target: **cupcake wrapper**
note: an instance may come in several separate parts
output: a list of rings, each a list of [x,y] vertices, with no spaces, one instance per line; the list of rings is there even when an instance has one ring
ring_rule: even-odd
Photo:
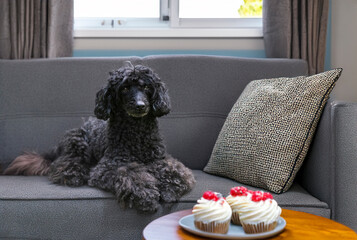
[[[269,224],[267,224],[263,222],[257,223],[255,224],[249,223],[250,224],[242,222],[242,226],[245,233],[250,233],[252,234],[266,232],[274,230],[277,225],[277,221],[274,222]]]
[[[230,223],[230,221],[222,222],[211,222],[205,223],[198,221],[194,221],[195,227],[200,230],[207,232],[216,233],[226,234],[228,231]]]
[[[239,212],[237,211],[236,211],[232,213],[232,217],[231,219],[233,224],[241,226],[241,224],[239,216]]]

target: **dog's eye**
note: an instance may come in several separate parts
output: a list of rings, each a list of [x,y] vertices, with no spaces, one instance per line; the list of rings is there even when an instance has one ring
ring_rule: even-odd
[[[123,93],[124,91],[124,93],[129,91],[129,88],[128,87],[124,87],[122,90]]]

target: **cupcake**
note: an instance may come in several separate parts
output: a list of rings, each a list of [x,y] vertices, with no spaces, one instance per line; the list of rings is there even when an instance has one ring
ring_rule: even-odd
[[[277,222],[279,217],[281,213],[281,209],[273,198],[271,194],[266,192],[256,191],[252,193],[251,200],[244,203],[239,210],[239,216],[243,229],[245,233],[260,233],[269,231],[273,230],[277,226]]]
[[[203,195],[197,202],[197,203],[193,208],[192,212],[194,217],[194,223],[196,228],[205,232],[218,233],[224,234],[228,232],[228,229],[230,224],[232,212],[231,208],[227,202],[220,193],[208,191],[203,194]]]
[[[229,197],[228,195],[226,199],[232,210],[232,223],[236,225],[241,225],[239,217],[239,210],[242,206],[243,204],[248,202],[251,201],[252,191],[251,191],[244,187],[233,187],[235,188],[231,188]]]

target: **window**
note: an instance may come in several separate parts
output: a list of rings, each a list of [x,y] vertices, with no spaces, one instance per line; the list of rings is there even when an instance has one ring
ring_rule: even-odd
[[[109,28],[152,27],[160,27],[160,0],[74,0],[74,7],[75,29],[84,28]]]
[[[173,2],[173,9],[178,8],[174,13],[178,12],[178,17],[172,19],[172,27],[220,28],[247,28],[249,27],[254,28],[261,27],[261,11],[257,10],[262,6],[262,0],[181,0]],[[257,14],[251,14],[245,9],[250,9],[248,8],[255,9]]]
[[[111,30],[109,31],[99,31],[102,33],[124,36],[130,36],[125,34],[131,33],[135,37],[151,37],[169,36],[184,37],[198,37],[203,36],[202,33],[213,36],[215,32],[224,33],[233,32],[237,34],[239,29],[244,31],[252,36],[261,36],[262,17],[262,0],[74,0],[75,34],[78,38],[78,32],[91,32],[87,30]],[[114,33],[118,31],[120,28],[121,33]]]

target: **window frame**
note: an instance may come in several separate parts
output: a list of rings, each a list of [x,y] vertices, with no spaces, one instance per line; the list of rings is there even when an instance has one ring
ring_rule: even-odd
[[[230,18],[226,19],[196,18],[179,18],[179,0],[160,0],[160,19],[152,18],[137,18],[133,19],[127,18],[75,18],[74,35],[75,38],[89,38],[93,37],[98,38],[114,38],[118,37],[125,38],[202,38],[260,38],[263,36],[262,29],[262,18],[238,18],[234,19]],[[169,21],[166,21],[168,16]],[[143,25],[146,27],[141,27]]]

